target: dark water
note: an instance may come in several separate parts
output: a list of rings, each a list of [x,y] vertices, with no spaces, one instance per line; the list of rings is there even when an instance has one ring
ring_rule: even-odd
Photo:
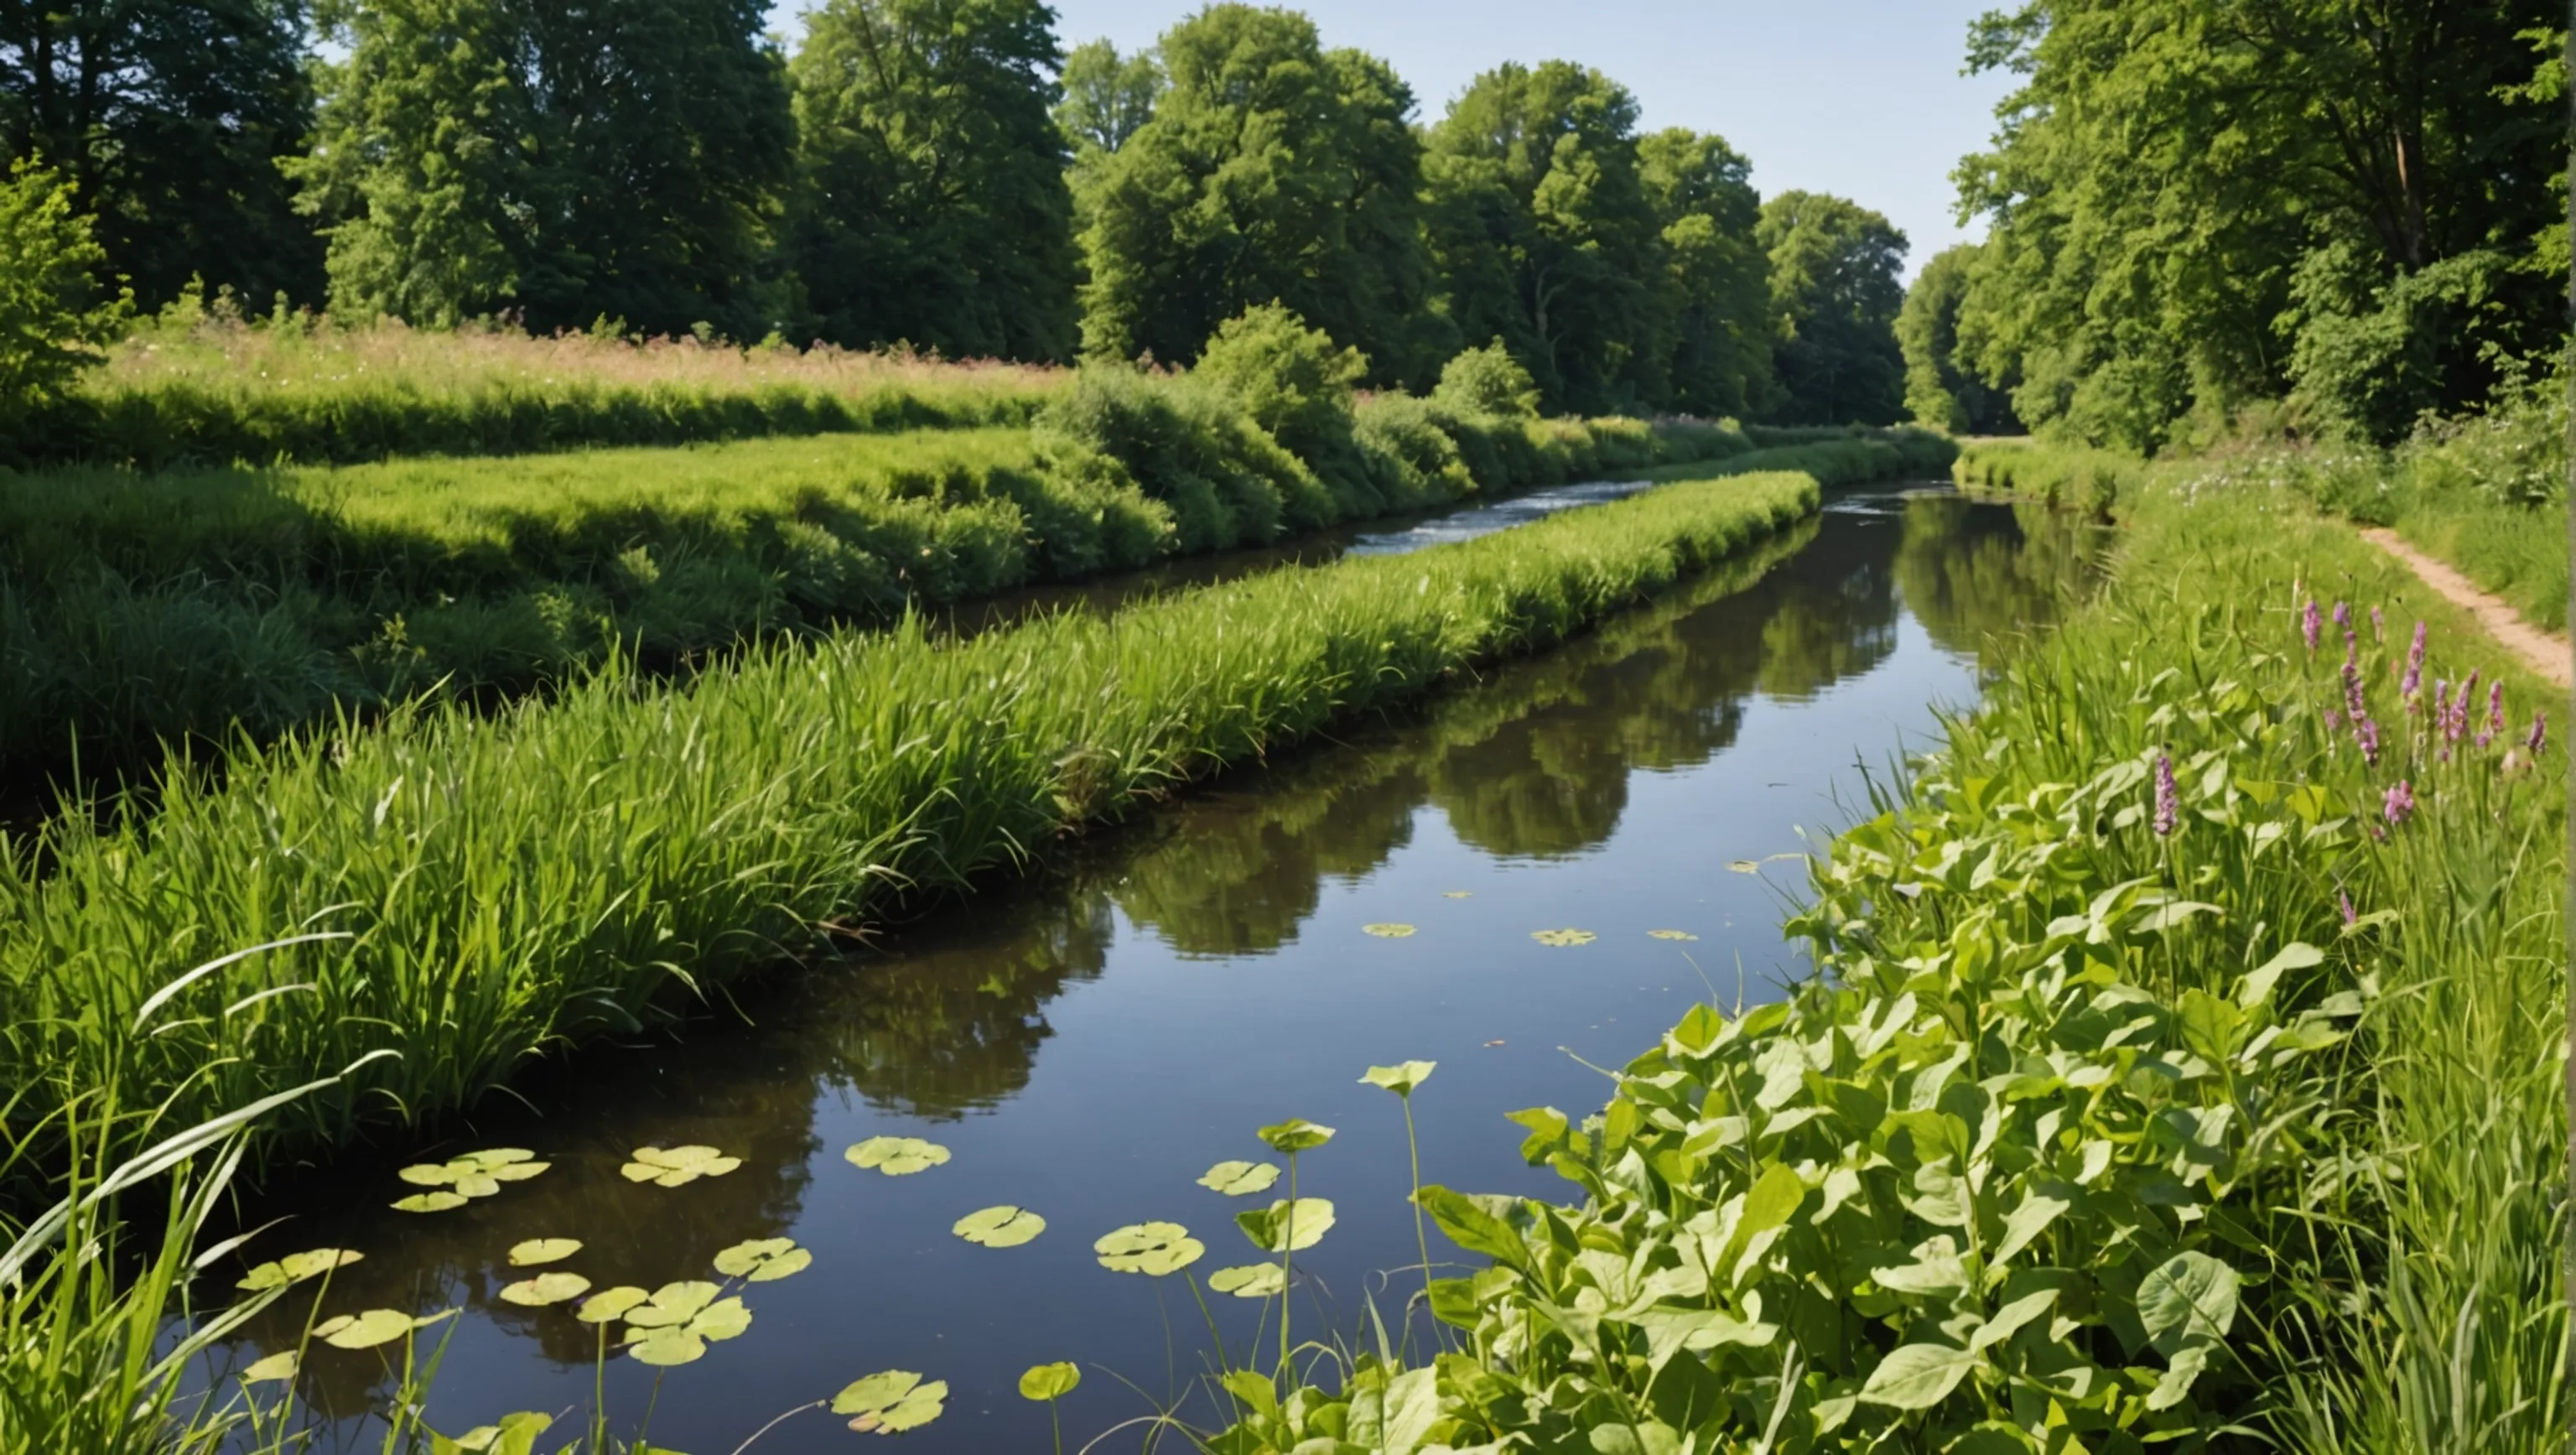
[[[908,1449],[951,1452],[1049,1449],[1048,1415],[1014,1391],[1024,1367],[1075,1359],[1086,1378],[1062,1407],[1069,1444],[1181,1400],[1208,1357],[1209,1333],[1184,1281],[1111,1273],[1094,1262],[1092,1239],[1134,1220],[1177,1220],[1208,1244],[1196,1275],[1259,1259],[1230,1216],[1279,1193],[1234,1202],[1194,1184],[1213,1162],[1267,1156],[1253,1129],[1296,1115],[1340,1129],[1300,1163],[1300,1192],[1334,1201],[1339,1225],[1298,1261],[1297,1337],[1362,1342],[1367,1298],[1398,1319],[1415,1249],[1400,1105],[1357,1079],[1371,1063],[1435,1059],[1439,1069],[1414,1098],[1425,1179],[1473,1190],[1572,1194],[1520,1162],[1508,1109],[1595,1110],[1607,1084],[1583,1063],[1621,1064],[1700,999],[1766,998],[1801,962],[1775,931],[1807,838],[1844,822],[1894,754],[1929,741],[1935,705],[1971,702],[1987,635],[2042,623],[2084,575],[2092,538],[2065,518],[1927,492],[1848,495],[1772,550],[1551,655],[1508,667],[1407,722],[1369,729],[1212,788],[1082,850],[1047,878],[911,925],[870,954],[801,975],[679,1043],[587,1054],[525,1089],[535,1111],[498,1107],[428,1153],[504,1144],[535,1148],[554,1169],[460,1210],[419,1217],[383,1210],[407,1189],[383,1165],[313,1177],[283,1194],[297,1216],[259,1241],[260,1257],[330,1243],[368,1254],[332,1286],[326,1310],[462,1308],[428,1414],[450,1434],[520,1408],[580,1417],[591,1400],[594,1332],[570,1312],[501,1303],[506,1248],[524,1237],[573,1236],[589,1245],[564,1265],[601,1287],[710,1277],[715,1252],[748,1237],[790,1236],[814,1252],[807,1272],[746,1290],[753,1326],[663,1379],[650,1434],[657,1445],[722,1455],[774,1416],[879,1369],[912,1369],[951,1385],[945,1418],[903,1438]],[[382,1405],[391,1383],[376,1354],[315,1348],[303,1393],[344,1416]],[[706,1143],[746,1159],[733,1174],[670,1190],[630,1185],[617,1172],[630,1147]],[[954,1153],[949,1164],[899,1179],[851,1167],[842,1149],[877,1133],[927,1137]],[[963,1214],[1008,1202],[1048,1219],[1034,1243],[995,1251],[950,1235]],[[808,1412],[761,1440],[762,1455],[850,1449],[841,1420]],[[619,1357],[606,1368],[611,1415],[626,1431],[655,1396],[653,1370]],[[1228,1349],[1248,1352],[1265,1305],[1210,1295]],[[293,1342],[282,1316],[256,1331],[243,1359]],[[1591,930],[1593,943],[1551,948],[1534,930]],[[1409,939],[1363,933],[1381,921],[1416,925]]]

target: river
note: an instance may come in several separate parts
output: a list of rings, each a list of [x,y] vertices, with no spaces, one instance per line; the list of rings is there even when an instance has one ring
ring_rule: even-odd
[[[1751,558],[1543,657],[1504,666],[1403,721],[1368,725],[1217,783],[1052,858],[1045,874],[887,932],[864,954],[791,972],[673,1039],[579,1054],[402,1161],[504,1145],[534,1149],[551,1170],[452,1212],[398,1214],[394,1163],[362,1155],[275,1187],[257,1213],[290,1220],[258,1241],[259,1257],[327,1243],[367,1255],[335,1278],[324,1310],[457,1308],[428,1415],[450,1434],[521,1408],[582,1420],[593,1396],[595,1333],[565,1306],[525,1309],[499,1299],[514,1242],[560,1236],[586,1245],[560,1265],[604,1286],[708,1278],[716,1252],[748,1238],[790,1237],[813,1254],[805,1272],[743,1289],[751,1327],[668,1374],[612,1357],[604,1384],[614,1427],[631,1434],[649,1403],[655,1446],[723,1455],[775,1416],[880,1369],[916,1370],[951,1387],[943,1418],[901,1438],[922,1453],[1050,1449],[1049,1412],[1015,1392],[1023,1368],[1072,1359],[1085,1377],[1061,1408],[1068,1448],[1163,1408],[1205,1424],[1210,1333],[1187,1284],[1101,1268],[1092,1240],[1132,1221],[1178,1221],[1208,1247],[1194,1274],[1259,1260],[1231,1215],[1286,1191],[1230,1200],[1194,1181],[1223,1159],[1270,1159],[1254,1129],[1295,1116],[1339,1129],[1299,1162],[1299,1193],[1333,1201],[1338,1223],[1297,1261],[1296,1336],[1362,1348],[1371,1297],[1392,1326],[1418,1277],[1404,1124],[1397,1099],[1358,1080],[1372,1063],[1438,1062],[1413,1100],[1426,1182],[1565,1199],[1574,1188],[1522,1164],[1508,1110],[1551,1104],[1579,1117],[1607,1094],[1602,1073],[1646,1048],[1695,1001],[1762,1001],[1804,964],[1776,927],[1802,881],[1801,852],[1855,814],[1905,751],[1933,743],[1939,707],[1973,703],[1992,634],[2038,627],[2088,578],[2099,536],[2066,517],[1922,488],[1835,493],[1819,518]],[[301,1393],[337,1416],[383,1405],[393,1382],[378,1353],[315,1348]],[[708,1145],[743,1160],[737,1171],[665,1190],[621,1177],[630,1148]],[[950,1152],[948,1163],[898,1178],[852,1166],[843,1150],[876,1135],[926,1138]],[[1046,1231],[1021,1247],[976,1247],[949,1231],[964,1214],[1002,1203],[1042,1214]],[[760,1455],[844,1450],[856,1439],[833,1415],[807,1411],[766,1434]],[[1269,1304],[1209,1295],[1219,1334],[1240,1358]],[[238,1349],[243,1360],[290,1343],[309,1300],[272,1313]],[[1455,520],[1413,527],[1415,545],[1460,534]],[[1594,936],[1575,945],[1533,938],[1567,928]],[[1342,548],[1401,549],[1383,532]]]

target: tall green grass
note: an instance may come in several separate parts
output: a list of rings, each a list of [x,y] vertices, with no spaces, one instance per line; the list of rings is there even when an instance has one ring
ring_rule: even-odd
[[[114,1084],[184,1120],[229,1108],[383,1049],[396,1054],[279,1113],[266,1137],[270,1149],[339,1141],[371,1122],[428,1118],[471,1103],[537,1057],[602,1032],[624,1031],[912,896],[959,890],[1024,863],[1054,839],[1201,775],[1421,692],[1476,661],[1545,645],[1815,510],[1818,486],[1800,474],[1681,484],[1454,547],[1262,577],[1155,601],[1106,620],[1069,616],[959,642],[931,638],[916,621],[889,633],[770,643],[680,689],[659,689],[618,665],[552,698],[484,716],[448,705],[403,713],[376,729],[320,733],[229,761],[220,789],[174,775],[156,812],[100,828],[74,813],[0,852],[0,1082],[21,1091],[0,1132],[24,1140],[85,1089]],[[182,970],[220,949],[325,929],[353,937],[329,947],[289,946],[171,989]],[[131,1031],[140,1007],[162,994],[175,1018],[151,1037]]]

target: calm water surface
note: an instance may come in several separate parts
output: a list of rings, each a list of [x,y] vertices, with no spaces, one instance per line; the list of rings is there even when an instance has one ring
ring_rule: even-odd
[[[678,1042],[584,1054],[420,1154],[508,1144],[535,1148],[554,1170],[453,1213],[398,1215],[392,1165],[357,1157],[278,1191],[291,1222],[259,1240],[260,1257],[323,1244],[367,1253],[332,1285],[326,1310],[460,1308],[429,1418],[451,1434],[517,1408],[581,1417],[592,1395],[594,1332],[564,1307],[528,1310],[499,1301],[510,1244],[541,1235],[585,1240],[568,1267],[602,1287],[710,1277],[716,1251],[750,1237],[790,1236],[814,1252],[808,1272],[747,1290],[752,1328],[663,1378],[650,1433],[657,1446],[722,1455],[772,1417],[882,1368],[918,1370],[952,1388],[944,1419],[903,1439],[916,1452],[1049,1449],[1047,1413],[1014,1392],[1027,1365],[1077,1359],[1086,1379],[1062,1409],[1073,1442],[1182,1398],[1208,1357],[1209,1333],[1183,1281],[1111,1273],[1094,1263],[1092,1239],[1134,1220],[1177,1220],[1209,1246],[1195,1274],[1257,1259],[1230,1219],[1243,1206],[1194,1184],[1215,1161],[1267,1156],[1253,1129],[1296,1115],[1339,1128],[1335,1141],[1301,1160],[1301,1193],[1334,1201],[1339,1225],[1298,1263],[1298,1336],[1360,1338],[1367,1296],[1416,1258],[1399,1104],[1356,1080],[1369,1064],[1431,1058],[1439,1070],[1414,1098],[1427,1182],[1564,1197],[1573,1189],[1523,1165],[1505,1111],[1533,1105],[1597,1109],[1609,1067],[1643,1050],[1696,1000],[1769,997],[1802,963],[1775,930],[1807,838],[1848,820],[1870,773],[1931,736],[1936,705],[1971,702],[1989,635],[2041,624],[2084,575],[2092,537],[2063,518],[1926,491],[1846,495],[1769,551],[1549,656],[1510,666],[1403,723],[1371,727],[1213,787],[1083,847],[1047,877],[909,925],[866,954],[797,974]],[[617,1174],[630,1147],[706,1143],[745,1159],[740,1171],[673,1190],[633,1186]],[[303,1393],[336,1413],[382,1405],[391,1383],[376,1354],[315,1348]],[[952,1150],[949,1164],[902,1179],[853,1168],[842,1150],[874,1134],[924,1136]],[[992,1251],[950,1235],[959,1216],[1002,1202],[1031,1207],[1049,1223],[1032,1244]],[[848,1450],[857,1438],[827,1413],[806,1413],[761,1440],[762,1455]],[[612,1359],[606,1398],[624,1429],[656,1398],[654,1370]],[[1228,1348],[1250,1347],[1264,1305],[1211,1296]],[[282,1314],[240,1349],[244,1361],[295,1338]],[[1550,948],[1533,931],[1588,929],[1592,944]],[[1372,938],[1363,925],[1416,925],[1411,938]]]

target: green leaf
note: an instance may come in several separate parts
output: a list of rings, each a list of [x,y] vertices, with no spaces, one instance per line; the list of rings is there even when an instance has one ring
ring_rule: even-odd
[[[1874,1369],[1858,1397],[1861,1402],[1890,1406],[1902,1410],[1931,1409],[1945,1399],[1980,1362],[1976,1355],[1956,1347],[1914,1342],[1896,1348]]]
[[[535,1278],[509,1284],[500,1290],[500,1297],[505,1301],[524,1306],[539,1307],[559,1303],[581,1295],[590,1288],[590,1281],[581,1275],[565,1271],[544,1273]]]
[[[812,1263],[812,1253],[786,1238],[746,1240],[716,1254],[713,1265],[717,1271],[730,1277],[742,1277],[752,1283],[763,1283],[783,1279],[803,1270]]]
[[[1649,937],[1660,940],[1679,942],[1695,941],[1700,937],[1695,934],[1675,929],[1655,929],[1647,932]]]
[[[1181,1225],[1167,1222],[1149,1222],[1125,1226],[1099,1238],[1094,1245],[1097,1261],[1110,1270],[1159,1277],[1189,1266],[1205,1253],[1204,1246]]]
[[[453,1315],[454,1309],[424,1317],[415,1317],[397,1310],[380,1308],[365,1311],[355,1316],[343,1315],[325,1321],[314,1328],[314,1334],[335,1347],[353,1350],[375,1347],[404,1337],[418,1329],[427,1327]]]
[[[1416,927],[1410,924],[1387,922],[1364,925],[1364,932],[1374,937],[1387,938],[1405,938],[1413,936],[1416,932]]]
[[[1210,1275],[1208,1285],[1211,1290],[1243,1298],[1261,1298],[1280,1292],[1285,1286],[1285,1277],[1280,1265],[1272,1262],[1223,1268]]]
[[[1584,945],[1594,942],[1597,937],[1594,933],[1577,928],[1532,931],[1532,938],[1545,945],[1556,947],[1567,947]]]
[[[2233,1269],[2209,1255],[2188,1251],[2176,1254],[2147,1274],[2137,1289],[2138,1315],[2154,1348],[2170,1360],[2193,1342],[2222,1340],[2230,1330],[2239,1305],[2239,1277]]]
[[[616,1286],[593,1295],[585,1301],[575,1316],[582,1322],[602,1324],[619,1320],[630,1310],[647,1302],[650,1296],[647,1290],[633,1286]]]
[[[2322,950],[2302,942],[2294,942],[2281,950],[2261,966],[2246,976],[2237,996],[2239,1007],[2249,1010],[2268,1001],[2280,977],[2288,971],[2313,967],[2324,962]]]
[[[1077,1366],[1068,1361],[1032,1366],[1020,1376],[1018,1387],[1023,1398],[1035,1402],[1052,1402],[1073,1391],[1080,1382],[1081,1375]]]
[[[1410,1092],[1428,1080],[1436,1067],[1436,1062],[1424,1060],[1410,1060],[1394,1066],[1370,1066],[1361,1079],[1361,1083],[1377,1086],[1394,1092],[1400,1096],[1409,1096]]]
[[[389,1205],[394,1209],[414,1213],[432,1213],[465,1206],[469,1200],[465,1195],[446,1191],[437,1191],[405,1197]]]
[[[889,1370],[861,1378],[844,1387],[831,1401],[831,1412],[840,1415],[851,1415],[881,1410],[897,1402],[922,1383],[923,1376],[912,1371]]]
[[[1530,1267],[1530,1251],[1518,1231],[1480,1201],[1436,1184],[1427,1184],[1418,1190],[1415,1201],[1427,1211],[1449,1239],[1465,1251],[1483,1254],[1524,1273]]]
[[[1293,1118],[1288,1121],[1259,1129],[1259,1137],[1275,1151],[1283,1154],[1292,1154],[1319,1147],[1330,1141],[1335,1134],[1333,1128],[1312,1123],[1299,1118]]]
[[[1009,1205],[998,1205],[980,1210],[956,1221],[951,1230],[959,1238],[978,1245],[999,1248],[1019,1246],[1032,1240],[1044,1231],[1046,1224],[1042,1217],[1023,1208]]]
[[[1302,1251],[1317,1244],[1337,1220],[1332,1202],[1316,1197],[1277,1201],[1268,1209],[1250,1210],[1236,1214],[1237,1224],[1259,1249],[1276,1253]]]
[[[636,1149],[620,1172],[629,1181],[675,1189],[701,1178],[725,1175],[741,1165],[741,1159],[722,1154],[717,1148],[700,1145],[688,1145],[675,1148],[645,1147]]]
[[[1615,1423],[1596,1425],[1588,1432],[1588,1442],[1596,1455],[1677,1455],[1681,1448],[1680,1432],[1650,1418],[1642,1424]]]
[[[288,1255],[274,1262],[261,1264],[251,1269],[236,1285],[239,1290],[255,1292],[289,1286],[360,1261],[364,1255],[355,1251],[331,1248],[323,1248]]]
[[[850,1416],[849,1427],[855,1431],[891,1434],[915,1428],[935,1420],[942,1413],[948,1388],[944,1381],[923,1382],[920,1375],[907,1371],[887,1371],[852,1383],[833,1399],[831,1409],[837,1414]]]
[[[1976,1330],[1970,1341],[1970,1352],[1979,1353],[2008,1339],[2021,1328],[2042,1314],[2057,1299],[2058,1289],[2046,1288],[2016,1299],[1997,1312],[1994,1317]]]
[[[1990,1258],[1990,1265],[2001,1265],[2023,1250],[2058,1217],[2072,1206],[2072,1202],[2033,1191],[2005,1219],[2003,1236]]]
[[[585,1245],[579,1240],[564,1238],[542,1238],[523,1241],[514,1245],[509,1251],[508,1260],[512,1266],[527,1267],[559,1261],[578,1252]]]
[[[655,1367],[674,1367],[694,1362],[705,1355],[706,1345],[703,1339],[683,1327],[641,1330],[630,1334],[627,1345],[629,1354],[637,1361]]]
[[[917,1138],[876,1136],[854,1145],[845,1150],[845,1159],[859,1168],[877,1170],[888,1176],[910,1175],[948,1162],[951,1154],[946,1147]]]
[[[2148,1411],[2159,1412],[2175,1407],[2188,1398],[2191,1388],[2205,1368],[2211,1347],[2204,1344],[2192,1344],[2171,1357],[2168,1368],[2145,1400]]]
[[[622,1317],[631,1328],[652,1328],[680,1326],[713,1303],[721,1291],[718,1284],[692,1280],[669,1283],[653,1291],[646,1300],[631,1307]]]
[[[1198,1183],[1229,1197],[1250,1195],[1265,1191],[1275,1183],[1279,1175],[1279,1168],[1274,1164],[1239,1161],[1226,1161],[1213,1165]]]
[[[291,1382],[296,1378],[300,1367],[296,1351],[289,1350],[267,1356],[252,1363],[240,1376],[245,1382]]]

